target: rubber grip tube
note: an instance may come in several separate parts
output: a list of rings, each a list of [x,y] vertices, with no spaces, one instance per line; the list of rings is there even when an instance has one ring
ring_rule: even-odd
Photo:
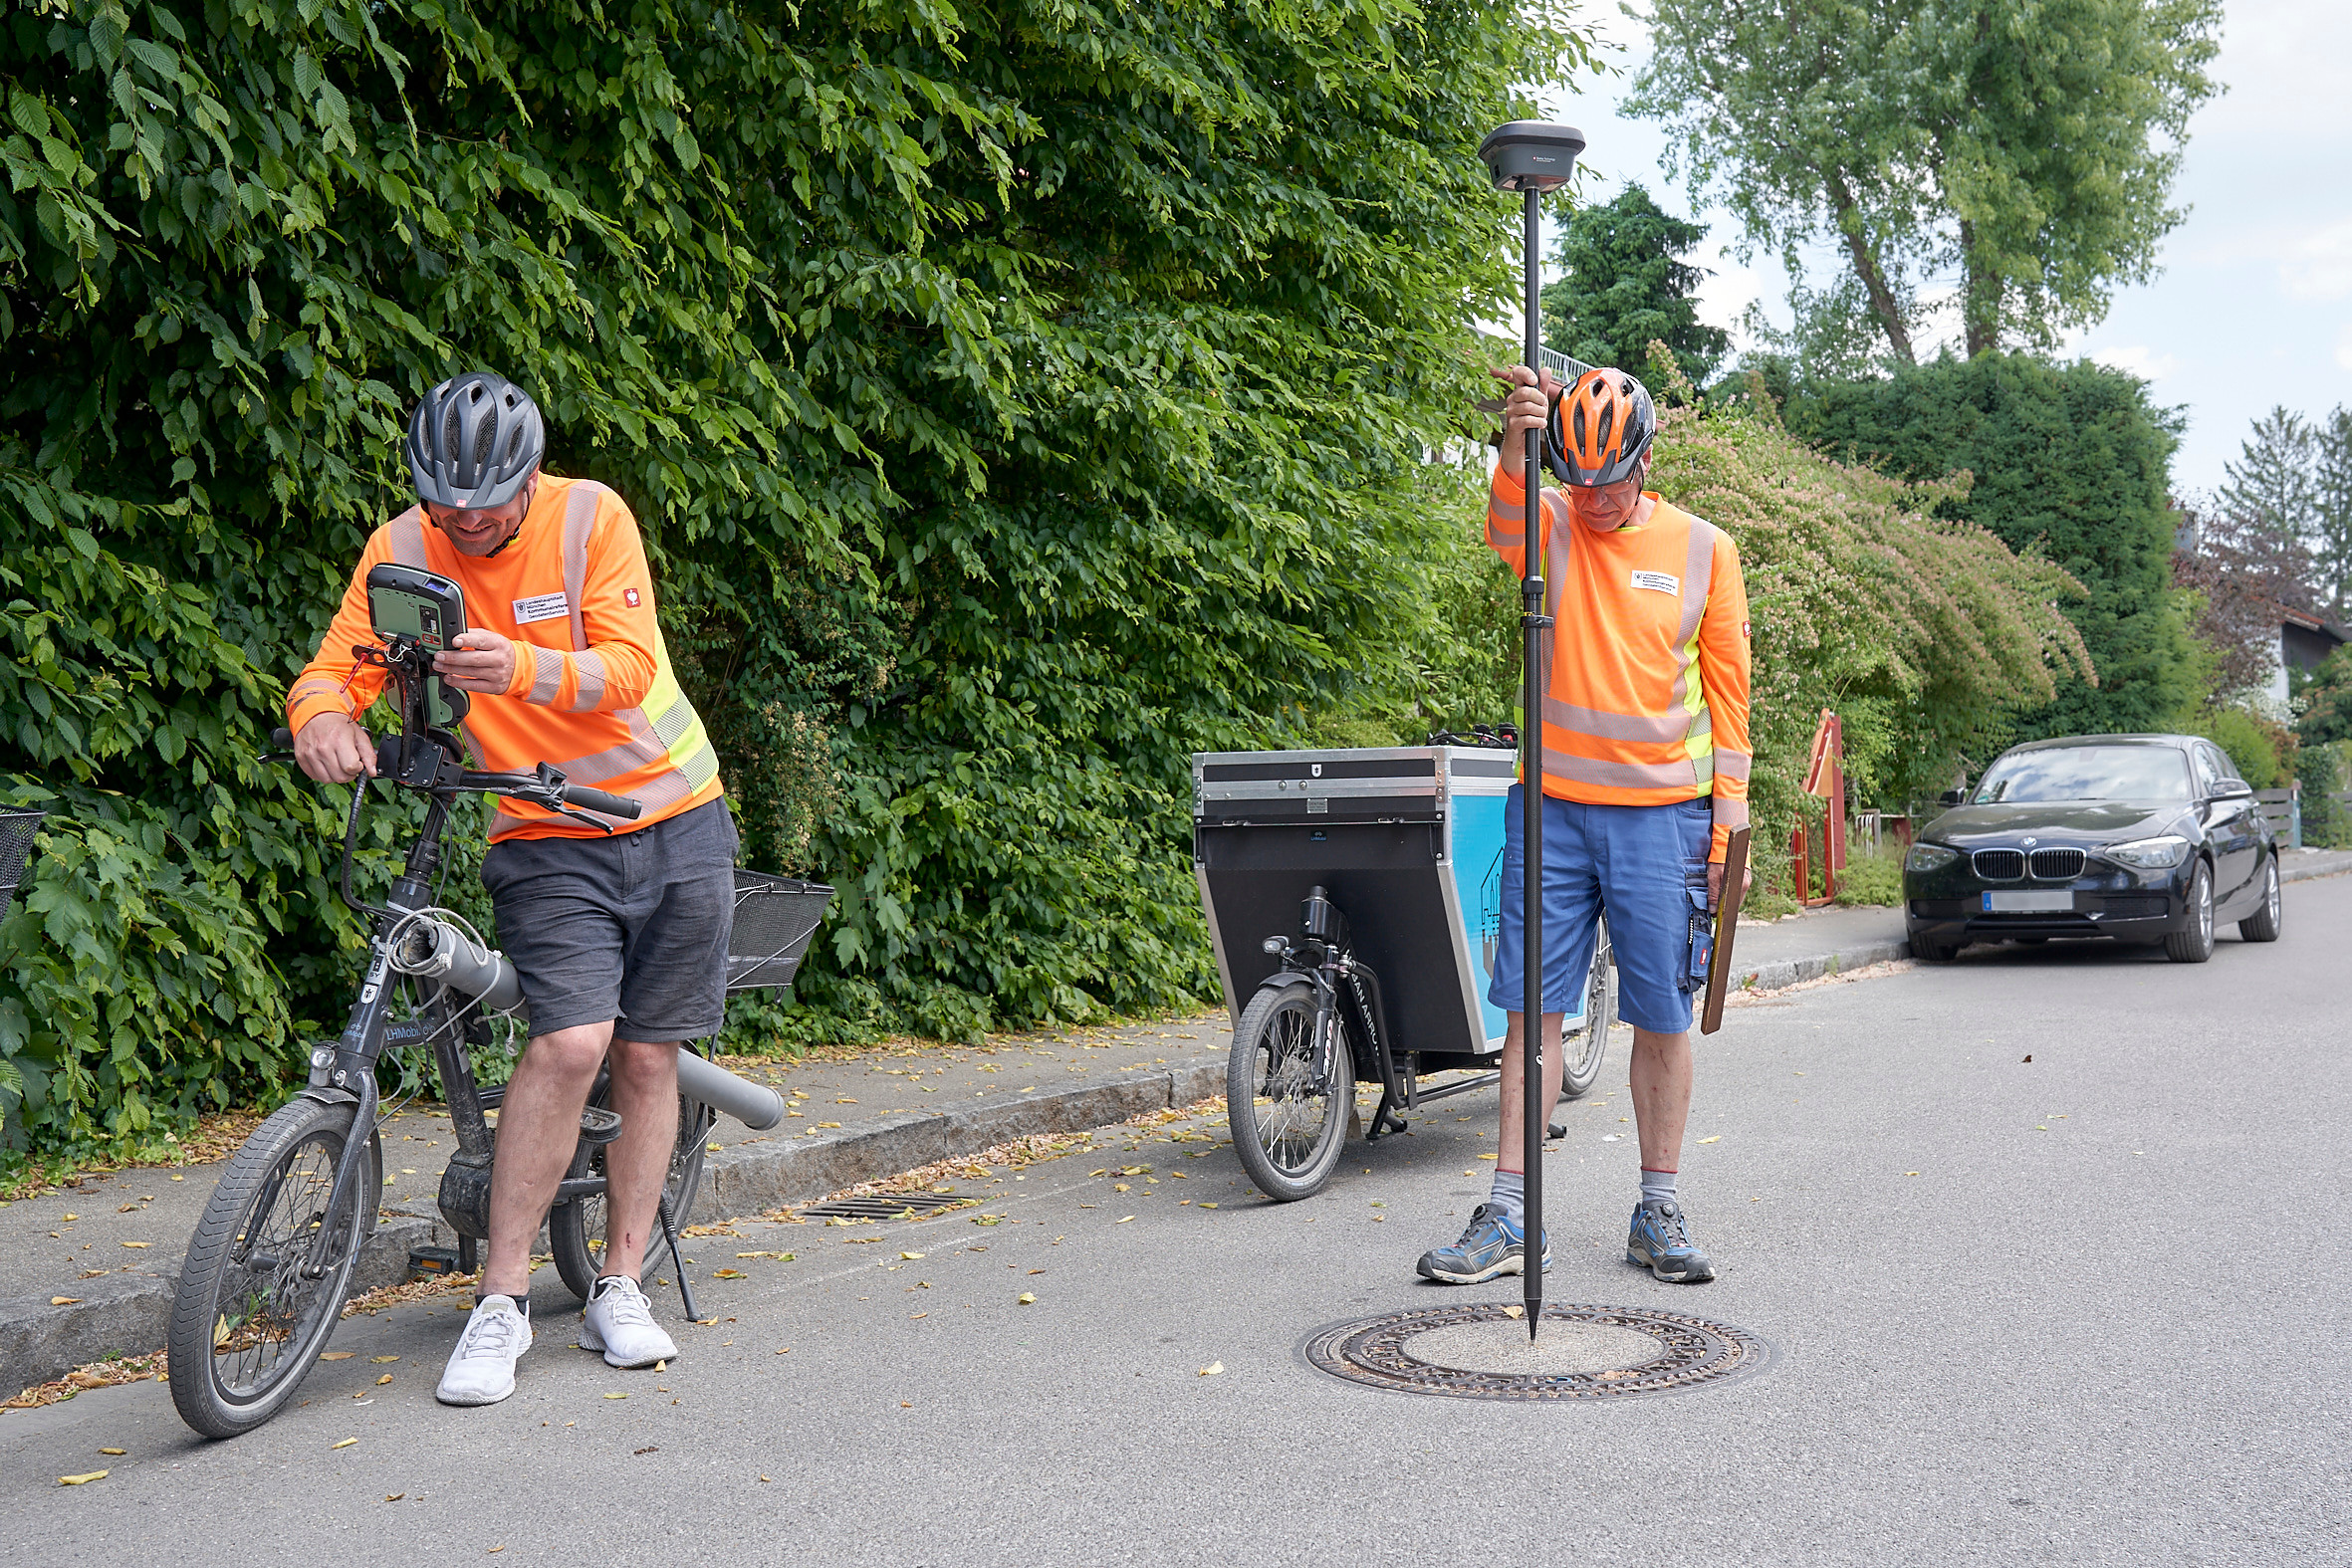
[[[786,1117],[784,1099],[775,1089],[743,1079],[682,1046],[678,1050],[678,1081],[681,1094],[731,1116],[757,1132],[775,1127]]]
[[[642,804],[635,799],[616,795],[585,785],[566,784],[562,796],[568,804],[627,820],[634,820],[642,813]]]

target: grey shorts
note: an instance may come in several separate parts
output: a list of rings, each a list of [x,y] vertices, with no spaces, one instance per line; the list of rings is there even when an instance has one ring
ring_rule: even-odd
[[[723,797],[646,827],[605,837],[509,839],[487,849],[480,876],[493,901],[498,944],[518,970],[534,1035],[613,1019],[620,1037],[653,1042],[685,1041],[716,1034],[724,1018],[726,963],[734,900],[733,868],[740,839]]]

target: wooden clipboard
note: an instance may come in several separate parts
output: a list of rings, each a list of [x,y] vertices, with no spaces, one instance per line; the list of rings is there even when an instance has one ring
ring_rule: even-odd
[[[1731,967],[1735,933],[1744,897],[1751,836],[1749,827],[1742,827],[1730,833],[1706,982],[1701,1019],[1701,1033],[1711,1034],[1720,1028]]]

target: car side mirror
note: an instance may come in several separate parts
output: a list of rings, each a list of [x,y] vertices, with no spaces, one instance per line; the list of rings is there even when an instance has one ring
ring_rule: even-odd
[[[1945,807],[1957,807],[1964,803],[1965,797],[1964,791],[1957,789],[1948,789],[1939,796],[1939,804]]]
[[[2243,799],[2252,797],[2255,792],[2250,784],[2239,779],[2222,780],[2216,786],[2213,797],[2218,800]]]

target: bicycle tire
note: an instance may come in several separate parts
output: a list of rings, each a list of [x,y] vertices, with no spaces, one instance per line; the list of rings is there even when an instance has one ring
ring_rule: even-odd
[[[1309,1140],[1294,1135],[1306,1125],[1289,1114],[1289,1107],[1303,1107],[1315,1098],[1300,1073],[1312,1031],[1315,1008],[1312,986],[1302,980],[1289,986],[1259,991],[1245,1009],[1228,1064],[1228,1111],[1235,1149],[1255,1186],[1280,1202],[1295,1202],[1319,1191],[1337,1165],[1354,1099],[1353,1051],[1342,1011],[1335,1020],[1337,1031],[1331,1067]],[[1270,1116],[1277,1105],[1286,1108],[1278,1121]],[[1278,1151],[1296,1153],[1286,1159]]]
[[[1563,1102],[1580,1098],[1594,1086],[1604,1062],[1609,1029],[1616,1019],[1619,985],[1606,918],[1596,923],[1596,939],[1587,988],[1584,1028],[1562,1040],[1564,1064],[1558,1099]]]
[[[595,1195],[554,1207],[547,1222],[551,1250],[560,1278],[573,1294],[585,1302],[601,1267],[600,1256],[605,1240],[607,1208],[603,1196]],[[707,1106],[680,1095],[678,1129],[665,1191],[671,1205],[671,1212],[681,1230],[687,1225],[699,1188],[709,1135],[715,1119]],[[667,1241],[657,1222],[650,1231],[639,1273],[648,1275],[666,1261]],[[588,1103],[608,1108],[609,1079],[600,1078]],[[588,1168],[595,1174],[604,1175],[604,1146],[592,1151]]]
[[[193,1235],[176,1285],[167,1334],[169,1383],[175,1407],[187,1426],[210,1440],[237,1437],[270,1421],[299,1388],[340,1319],[357,1257],[374,1229],[381,1184],[381,1147],[373,1127],[356,1190],[356,1232],[335,1265],[316,1280],[302,1280],[296,1260],[312,1232],[337,1220],[323,1214],[357,1108],[300,1097],[273,1113],[237,1152],[217,1185]]]

